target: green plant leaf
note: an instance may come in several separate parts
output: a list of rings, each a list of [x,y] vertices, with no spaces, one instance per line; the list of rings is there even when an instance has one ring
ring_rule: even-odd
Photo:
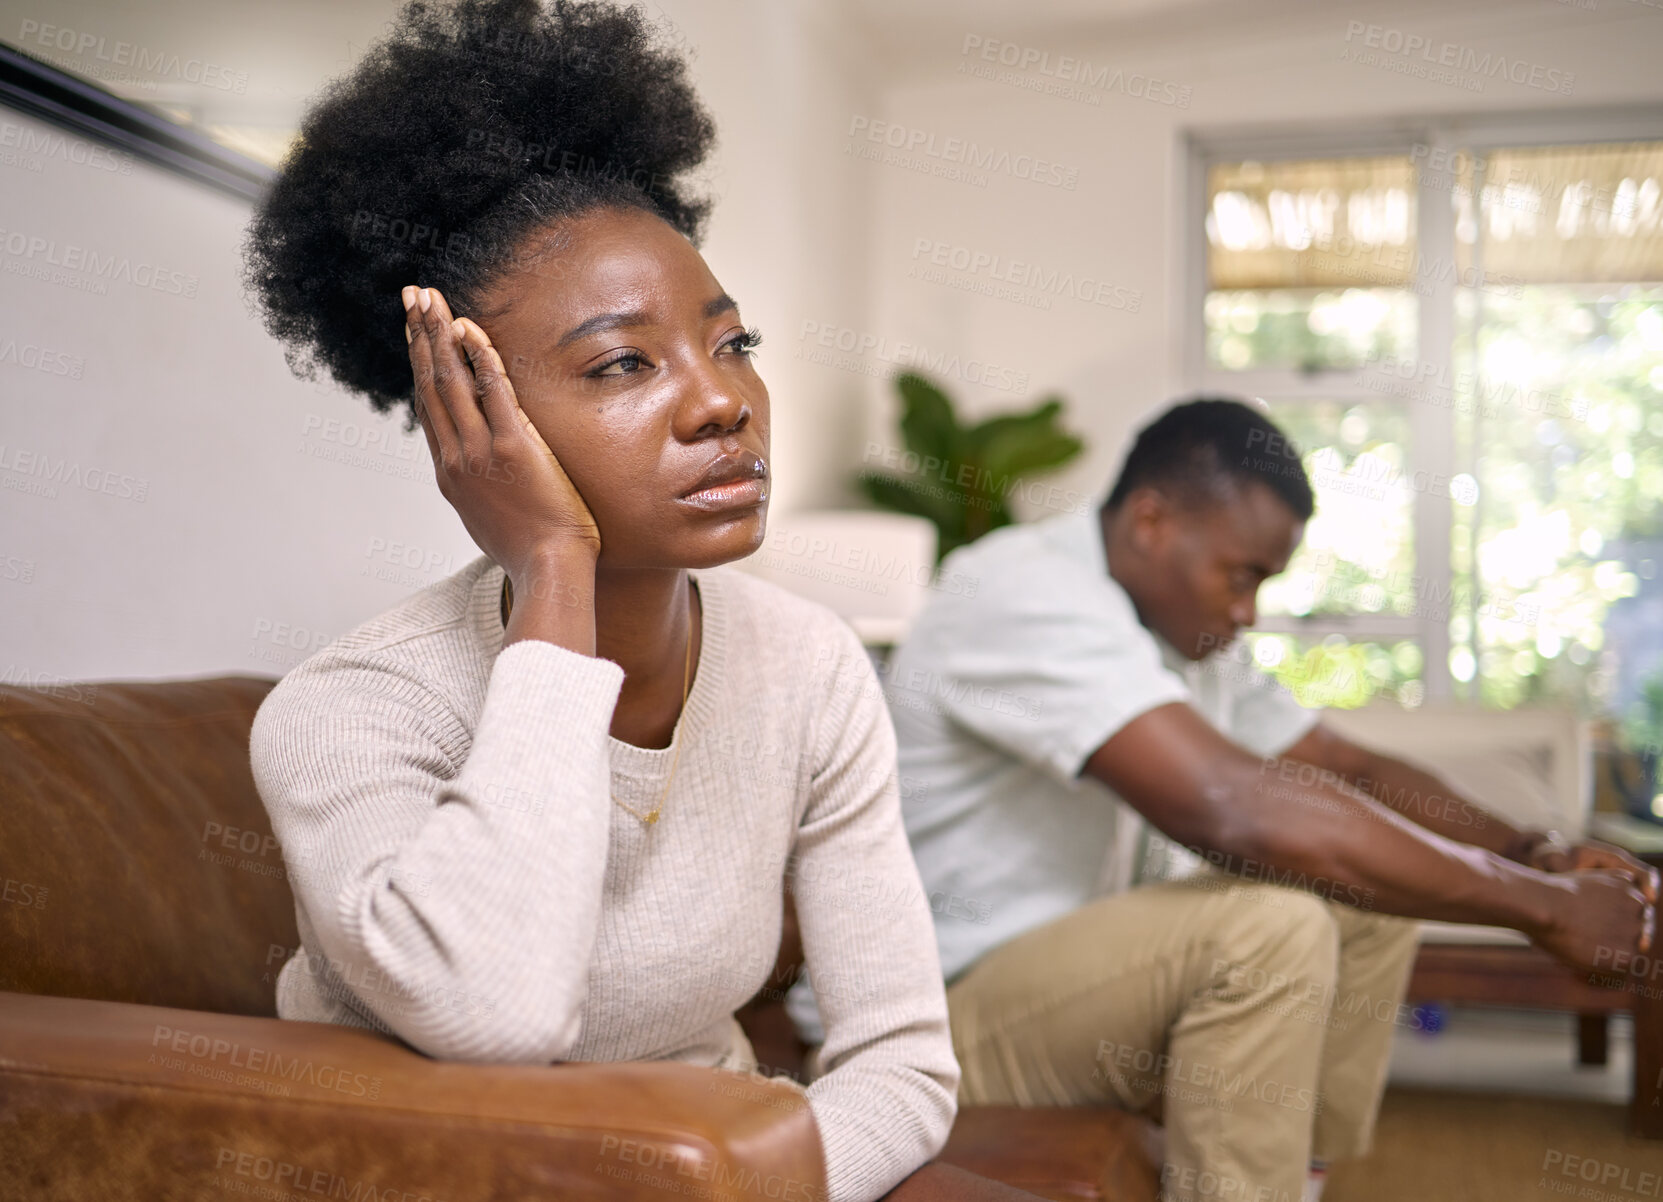
[[[1070,461],[1083,450],[1083,441],[1060,428],[1057,420],[1062,408],[1062,400],[1052,396],[1027,413],[1002,415],[986,420],[967,433],[967,441],[975,445],[981,465],[992,479],[995,491],[1002,497],[1021,476],[1058,467]]]
[[[985,465],[994,478],[1013,484],[1017,478],[1060,467],[1075,458],[1083,449],[1083,441],[1072,435],[1058,431],[1036,431],[1031,433],[1015,433],[990,450]]]
[[[925,517],[937,527],[937,566],[948,553],[990,531],[1015,522],[1005,496],[1020,476],[1057,467],[1075,457],[1084,447],[1080,439],[1060,428],[1059,420],[1065,401],[1059,396],[1048,396],[1026,411],[996,415],[967,428],[959,421],[951,400],[939,386],[916,372],[901,372],[894,381],[902,402],[901,432],[908,451],[920,458],[919,470],[907,476],[862,470],[854,479],[855,486],[878,507]]]
[[[967,507],[965,513],[965,535],[962,541],[968,543],[999,527],[1014,524],[1015,519],[1003,497],[984,499],[984,504]]]
[[[1019,412],[998,414],[983,420],[966,431],[966,442],[977,447],[984,447],[997,440],[1010,428],[1036,425],[1048,428],[1053,426],[1062,409],[1063,403],[1061,398],[1052,396],[1044,399],[1030,410]]]
[[[895,382],[902,399],[903,409],[900,426],[907,448],[923,458],[933,458],[943,463],[952,464],[957,462],[963,454],[963,433],[950,400],[943,391],[924,376],[909,371],[897,375]]]

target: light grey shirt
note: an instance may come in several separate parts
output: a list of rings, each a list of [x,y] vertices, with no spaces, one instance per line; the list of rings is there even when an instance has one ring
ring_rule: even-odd
[[[1002,528],[947,556],[942,571],[977,583],[975,589],[935,592],[891,662],[885,685],[897,731],[901,772],[921,783],[904,807],[907,830],[935,915],[944,971],[951,979],[994,946],[1077,908],[1092,898],[1133,885],[1142,820],[1111,788],[1080,772],[1092,752],[1130,721],[1158,705],[1189,703],[1222,733],[1257,754],[1273,754],[1296,742],[1318,719],[1270,677],[1232,661],[1188,663],[1140,622],[1129,596],[1108,573],[1096,507]]]
[[[1080,771],[1093,751],[1133,719],[1162,704],[1188,703],[1227,736],[1261,756],[1284,751],[1316,723],[1319,712],[1301,708],[1287,690],[1249,664],[1226,659],[1190,663],[1140,622],[1129,596],[1108,573],[1095,503],[1088,510],[1000,528],[944,557],[937,579],[952,583],[933,592],[886,669],[883,683],[898,737],[906,827],[934,917],[944,972],[950,981],[993,947],[1074,910],[1094,897],[1127,889],[1141,879],[1190,871],[1194,858],[1178,847],[1140,874],[1138,850],[1150,828],[1112,789]],[[788,999],[793,1017],[810,1039],[820,1030],[811,998],[795,991]]]
[[[781,933],[782,887],[794,891],[811,983],[828,1026],[820,1076],[807,1091],[824,1146],[831,1201],[873,1200],[941,1149],[955,1114],[959,1073],[948,1034],[943,986],[929,912],[901,823],[894,731],[870,661],[852,630],[828,609],[729,568],[693,570],[703,608],[703,639],[691,693],[668,749],[640,749],[608,733],[624,674],[619,664],[532,639],[501,648],[500,569],[485,556],[348,633],[289,672],[261,704],[251,734],[252,769],[289,867],[302,946],[277,980],[280,1017],[380,1028],[434,1058],[519,1063],[669,1059],[716,1066],[742,1063],[744,1042],[733,1012],[769,982]],[[678,746],[681,756],[659,822],[648,829],[608,794],[645,814],[659,800]]]

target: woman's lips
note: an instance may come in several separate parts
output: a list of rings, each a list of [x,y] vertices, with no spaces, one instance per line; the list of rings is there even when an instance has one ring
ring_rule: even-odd
[[[764,478],[751,478],[707,487],[677,499],[682,503],[704,511],[713,511],[759,505],[768,499],[768,481]]]

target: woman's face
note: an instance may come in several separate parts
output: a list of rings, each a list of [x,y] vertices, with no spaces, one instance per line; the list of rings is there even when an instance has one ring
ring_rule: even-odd
[[[744,557],[762,544],[769,491],[769,396],[747,352],[749,341],[737,311],[695,248],[670,224],[643,210],[606,208],[561,223],[559,248],[544,251],[547,230],[526,241],[527,254],[485,291],[477,320],[501,355],[518,400],[592,512],[601,535],[602,567],[706,567]],[[761,461],[762,480],[689,497],[712,467],[732,469]]]

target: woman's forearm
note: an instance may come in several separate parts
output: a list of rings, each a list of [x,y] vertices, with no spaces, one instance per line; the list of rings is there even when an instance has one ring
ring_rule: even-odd
[[[576,1038],[587,971],[599,920],[609,821],[607,734],[623,674],[619,665],[530,640],[498,655],[463,767],[449,773],[460,724],[442,724],[413,673],[357,657],[299,674],[257,723],[252,748],[260,787],[291,866],[291,883],[321,945],[309,951],[344,967],[343,983],[400,1037],[432,1056],[471,1060],[544,1062],[561,1057]]]
[[[595,578],[595,554],[585,547],[554,547],[539,556],[534,566],[519,579],[510,581],[511,606],[502,644],[504,648],[529,638],[549,642],[583,655],[596,655]]]
[[[803,815],[786,877],[796,908],[812,985],[825,1032],[820,1061],[826,1071],[807,1090],[824,1143],[830,1202],[864,1202],[878,1197],[941,1150],[955,1115],[959,1068],[953,1054],[933,919],[901,821],[894,731],[872,668],[853,633],[838,631],[840,647],[823,660],[832,673],[816,749],[813,793]]]

